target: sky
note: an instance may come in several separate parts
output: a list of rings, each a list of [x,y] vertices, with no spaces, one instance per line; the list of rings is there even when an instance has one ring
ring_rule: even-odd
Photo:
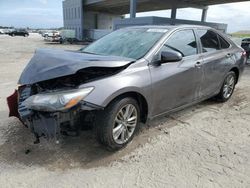
[[[62,4],[62,0],[0,0],[0,25],[5,26],[23,27],[40,28],[63,27]],[[235,32],[241,30],[250,30],[250,1],[245,2],[228,4],[210,6],[208,12],[207,22],[215,22],[224,23],[228,24],[228,32]],[[177,18],[182,19],[196,20],[200,20],[201,16],[201,9],[186,8],[184,9],[178,9],[177,14]],[[143,13],[138,13],[137,15],[138,17],[145,16],[153,16],[170,17],[170,10],[165,10],[163,11],[159,11]]]

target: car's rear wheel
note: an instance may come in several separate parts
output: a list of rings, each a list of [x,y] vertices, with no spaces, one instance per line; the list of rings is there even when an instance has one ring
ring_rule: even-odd
[[[231,71],[226,75],[226,76],[219,94],[215,98],[221,102],[227,102],[225,101],[229,100],[233,93],[235,88],[236,80],[236,76],[235,72]]]
[[[124,147],[133,139],[134,135],[139,128],[140,118],[140,109],[138,104],[136,100],[132,98],[128,97],[129,98],[124,98],[120,100],[116,100],[111,103],[104,111],[100,111],[96,118],[95,127],[96,135],[99,142],[104,145],[110,150],[116,150],[120,149]]]

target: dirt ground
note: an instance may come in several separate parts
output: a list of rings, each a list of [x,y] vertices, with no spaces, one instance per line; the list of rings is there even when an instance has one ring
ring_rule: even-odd
[[[123,150],[115,153],[107,152],[95,141],[91,131],[82,132],[80,138],[66,138],[58,145],[43,140],[39,145],[33,145],[34,137],[16,118],[8,118],[8,111],[5,98],[13,92],[21,72],[32,56],[36,48],[51,48],[78,49],[82,46],[72,45],[46,44],[38,34],[32,34],[29,38],[19,37],[0,36],[0,168],[0,187],[104,187],[224,187],[250,187],[250,67],[246,67],[244,74],[231,100],[224,104],[207,101],[179,112],[153,121],[143,125],[140,132],[131,143]]]

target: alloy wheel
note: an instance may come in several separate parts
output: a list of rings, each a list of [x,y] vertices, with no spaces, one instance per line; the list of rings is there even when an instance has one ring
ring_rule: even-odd
[[[232,75],[228,75],[225,81],[223,88],[223,94],[224,98],[228,99],[232,94],[235,86],[235,77]]]
[[[138,118],[138,114],[137,110],[135,106],[131,104],[126,104],[125,106],[121,107],[117,114],[116,114],[113,127],[113,137],[114,141],[118,144],[123,144],[127,142],[130,139],[134,132],[136,127]]]

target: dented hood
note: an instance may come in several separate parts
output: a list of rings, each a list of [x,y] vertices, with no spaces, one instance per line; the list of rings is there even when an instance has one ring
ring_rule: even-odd
[[[106,56],[90,54],[82,53],[78,51],[72,51],[49,49],[38,49],[24,70],[21,75],[18,83],[22,85],[28,84],[32,84],[38,82],[60,77],[75,74],[78,70],[90,67],[121,67],[127,65],[136,60],[122,57],[112,56]]]

